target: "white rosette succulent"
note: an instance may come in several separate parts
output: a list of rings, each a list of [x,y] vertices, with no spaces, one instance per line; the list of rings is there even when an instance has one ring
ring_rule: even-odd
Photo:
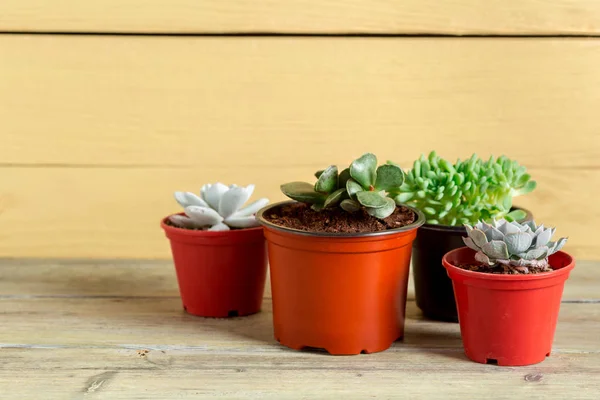
[[[463,238],[464,243],[470,248],[476,251],[475,259],[480,262],[491,266],[496,265],[504,265],[512,267],[527,274],[529,268],[535,267],[550,271],[548,257],[561,249],[568,239],[562,238],[555,242],[550,241],[556,228],[546,228],[542,225],[537,226],[532,220],[521,224],[515,221],[510,222],[505,219],[501,219],[490,224],[480,221],[473,227],[467,224],[464,225],[467,231],[468,237]]]
[[[219,182],[214,184],[207,184],[202,187],[199,196],[191,192],[174,192],[175,199],[184,209],[185,215],[173,215],[169,218],[172,223],[178,227],[214,231],[226,231],[235,228],[239,229],[259,226],[255,216],[256,212],[269,203],[269,199],[261,198],[242,208],[254,192],[255,185],[251,184],[245,187],[234,185],[228,186]]]

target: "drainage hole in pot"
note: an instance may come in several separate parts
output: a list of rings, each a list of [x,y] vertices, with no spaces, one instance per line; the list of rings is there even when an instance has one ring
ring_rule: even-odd
[[[187,311],[187,307],[185,306],[183,306],[184,311]]]
[[[239,314],[237,310],[232,310],[228,312],[228,317],[235,317],[239,316]]]
[[[366,349],[362,349],[364,350],[361,350],[360,354],[369,354],[369,353]]]
[[[498,360],[496,359],[488,359],[490,358],[486,359],[486,364],[494,365],[498,365]]]

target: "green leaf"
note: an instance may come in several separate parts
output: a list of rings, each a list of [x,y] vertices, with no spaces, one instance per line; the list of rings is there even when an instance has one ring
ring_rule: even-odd
[[[518,196],[523,195],[529,193],[535,189],[537,184],[536,185],[536,181],[529,181],[527,184],[520,189],[514,191],[513,196]]]
[[[362,156],[354,161],[352,163],[350,167],[350,174],[353,179],[359,183],[362,187],[366,189],[374,185],[376,178],[377,159],[375,155],[371,153],[367,153]]]
[[[394,199],[397,204],[400,204],[405,203],[410,200],[414,197],[414,193],[410,192],[405,192],[407,193],[401,193],[396,196],[395,199]]]
[[[346,186],[347,181],[351,178],[349,168],[345,168],[339,175],[338,180],[338,188],[345,188]]]
[[[382,165],[376,169],[376,181],[374,186],[377,190],[381,190],[390,191],[398,188],[403,184],[404,180],[404,172],[399,167],[392,165]]]
[[[346,183],[346,189],[348,193],[348,194],[351,198],[355,198],[356,193],[360,192],[364,190],[361,185],[354,180],[354,179],[350,178]]]
[[[324,207],[322,204],[318,204],[316,203],[311,205],[311,209],[314,209],[312,210],[319,212],[317,211],[321,211]]]
[[[336,190],[338,182],[338,169],[336,165],[332,165],[325,169],[319,177],[317,182],[315,184],[314,190],[317,192],[324,193],[328,194]]]
[[[324,202],[326,196],[320,193],[314,192],[314,186],[308,183],[304,182],[292,182],[281,185],[280,188],[284,195],[294,200],[305,203],[311,204]]]
[[[342,188],[335,191],[327,197],[324,203],[323,207],[325,208],[336,205],[337,204],[341,201],[346,193],[346,188]]]
[[[377,208],[373,208],[367,207],[367,212],[371,215],[377,218],[381,219],[385,218],[389,216],[395,211],[396,205],[393,199],[386,197],[384,199],[386,203],[383,207]]]
[[[434,215],[436,214],[436,210],[434,208],[430,207],[424,207],[423,209],[424,213],[430,215]]]
[[[324,171],[325,170],[320,170],[316,172],[315,172],[314,176],[318,179]]]
[[[340,203],[340,207],[344,210],[351,213],[358,211],[360,209],[360,205],[357,201],[349,199],[345,199]]]
[[[379,194],[380,193],[368,191],[361,191],[356,194],[356,197],[359,203],[366,207],[373,208],[380,208],[386,206],[387,202],[387,197],[384,197]]]
[[[522,210],[519,209],[515,210],[514,210],[506,215],[516,221],[520,221],[524,220],[527,216],[526,212]]]

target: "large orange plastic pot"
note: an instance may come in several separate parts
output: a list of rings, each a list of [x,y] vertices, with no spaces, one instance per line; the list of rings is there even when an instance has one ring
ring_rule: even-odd
[[[250,315],[259,312],[261,308],[267,269],[266,245],[262,227],[217,232],[183,229],[165,224],[168,217],[161,221],[161,226],[170,242],[183,308],[190,314],[205,317],[225,317]]]
[[[344,234],[314,233],[292,229],[273,224],[263,218],[269,211],[293,202],[283,202],[267,206],[256,215],[264,227],[268,246],[273,308],[274,337],[282,344],[293,349],[320,348],[336,355],[350,355],[383,351],[404,335],[406,295],[412,246],[417,228],[425,222],[421,211],[411,208],[418,216],[417,221],[409,226],[387,231],[359,234]]]
[[[517,275],[491,274],[465,270],[454,266],[460,264],[477,264],[474,258],[475,252],[466,246],[447,253],[443,258],[442,262],[453,284],[457,307],[460,329],[466,356],[475,362],[496,364],[503,366],[519,366],[539,363],[550,355],[561,302],[564,284],[575,265],[573,258],[565,252],[560,251],[550,256],[549,261],[553,271],[539,274]]]

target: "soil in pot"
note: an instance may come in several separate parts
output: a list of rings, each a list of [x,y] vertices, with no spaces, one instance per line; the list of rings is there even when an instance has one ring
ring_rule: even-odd
[[[414,281],[416,304],[427,319],[450,322],[458,322],[458,316],[454,293],[451,281],[442,265],[442,259],[446,253],[464,246],[462,238],[467,236],[466,229],[462,226],[452,226],[425,224],[418,229],[416,240],[413,243],[412,270]],[[528,210],[518,207],[513,209],[520,209],[526,212],[527,216],[524,221],[533,220],[533,215]]]
[[[265,220],[277,225],[289,228],[310,232],[341,233],[365,233],[382,231],[402,227],[413,223],[417,218],[417,214],[407,207],[397,207],[391,215],[384,219],[378,219],[370,215],[363,209],[353,213],[348,213],[339,208],[329,208],[317,212],[304,203],[294,203],[286,206],[277,208],[264,215]]]
[[[575,264],[573,258],[562,250],[548,257],[552,271],[548,272],[524,274],[503,274],[471,271],[457,266],[462,265],[478,265],[474,258],[475,252],[466,246],[447,253],[443,259],[443,264],[453,284],[458,311],[461,334],[466,356],[477,363],[490,363],[502,366],[518,366],[539,363],[550,355],[561,302],[564,284]]]
[[[250,315],[261,311],[267,268],[266,244],[262,227],[216,232],[175,227],[166,218],[161,221],[161,226],[170,242],[183,308],[189,314],[205,317],[230,317]]]
[[[357,221],[355,225],[347,213],[334,210],[325,213],[312,211],[307,205],[293,202],[285,202],[270,206],[258,213],[257,217],[264,226],[267,240],[272,289],[274,336],[282,344],[293,349],[314,348],[324,349],[331,354],[346,355],[384,351],[396,340],[403,337],[408,276],[412,245],[418,227],[424,220],[422,213],[410,208],[398,208],[388,221],[379,221],[367,214],[353,214]],[[402,226],[392,229],[399,220]],[[307,230],[309,226],[316,231]]]

